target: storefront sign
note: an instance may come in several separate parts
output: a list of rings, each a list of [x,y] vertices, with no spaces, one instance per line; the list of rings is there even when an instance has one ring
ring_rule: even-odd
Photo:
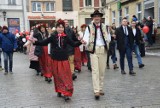
[[[39,16],[28,16],[28,19],[55,19],[57,17],[53,16],[41,16],[43,17]]]
[[[19,32],[20,30],[20,19],[18,18],[7,18],[8,26],[10,32],[14,33],[16,30],[16,28]]]

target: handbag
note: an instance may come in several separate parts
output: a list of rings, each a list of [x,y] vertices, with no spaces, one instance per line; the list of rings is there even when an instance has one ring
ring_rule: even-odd
[[[35,48],[34,55],[39,56],[37,57],[42,56],[43,52],[43,50],[42,46],[36,46]]]

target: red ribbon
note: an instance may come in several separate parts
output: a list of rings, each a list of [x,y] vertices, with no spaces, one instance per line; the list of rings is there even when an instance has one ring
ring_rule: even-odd
[[[100,26],[96,26],[96,28],[100,28]]]
[[[60,33],[62,34],[58,34],[58,37],[65,37],[67,35],[64,33]]]

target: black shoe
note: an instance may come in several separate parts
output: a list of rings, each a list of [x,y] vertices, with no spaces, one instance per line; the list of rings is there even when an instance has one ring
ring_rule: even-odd
[[[65,103],[66,102],[70,100],[71,99],[67,96],[64,96]]]
[[[50,78],[48,78],[48,83],[51,83],[52,79]]]
[[[48,81],[48,79],[49,78],[45,77],[45,81]]]
[[[43,77],[43,73],[41,73],[42,78]]]
[[[125,75],[126,73],[123,69],[121,72],[122,75]]]
[[[7,75],[8,73],[9,72],[5,72],[4,75]]]
[[[77,79],[77,76],[74,74],[72,74],[72,78],[73,80]]]
[[[80,71],[82,70],[78,70],[78,73],[82,72]]]
[[[146,65],[142,64],[138,66],[140,67],[138,68],[142,68]]]
[[[57,97],[62,97],[61,93],[57,93]]]
[[[113,67],[113,69],[118,69],[119,68],[116,63]]]
[[[100,98],[100,96],[95,96],[95,100],[99,100]]]
[[[88,67],[88,69],[91,73],[92,70],[91,67]]]
[[[129,72],[130,75],[135,76],[136,74],[133,70]]]

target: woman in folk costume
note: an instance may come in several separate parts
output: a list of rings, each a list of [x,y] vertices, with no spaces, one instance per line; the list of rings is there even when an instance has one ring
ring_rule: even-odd
[[[51,43],[51,53],[53,68],[53,72],[55,87],[55,91],[57,92],[57,96],[60,97],[63,95],[64,95],[64,100],[67,101],[71,99],[68,97],[71,97],[73,93],[73,84],[72,75],[69,62],[68,59],[67,48],[67,44],[71,44],[69,45],[76,47],[82,44],[80,41],[73,42],[64,32],[65,28],[65,24],[63,20],[59,19],[57,22],[56,27],[56,32],[52,33],[50,38],[49,36],[49,38],[42,41],[37,41],[36,40],[35,45],[41,45],[43,46],[48,44]]]
[[[81,59],[83,67],[85,62],[86,64],[88,60],[87,61],[87,56],[85,51],[85,47],[86,46],[82,45],[80,47],[81,55]],[[81,40],[84,36],[84,33],[87,26],[88,25],[84,24],[81,26],[81,32],[80,30],[79,35],[79,36]]]
[[[51,63],[51,60],[49,59],[51,59],[49,55],[48,54],[48,47],[47,45],[45,46],[36,46],[35,52],[35,56],[36,54],[39,58],[39,60],[41,68],[42,73],[45,78],[45,82],[46,80],[49,84],[52,80],[51,77],[52,79]],[[34,34],[34,38],[35,38],[39,41],[41,41],[47,39],[49,36],[49,34],[46,28],[46,25],[44,24],[40,24],[38,27],[39,32],[36,34]]]
[[[81,52],[79,47],[75,47],[74,61],[75,66],[74,64],[75,68],[75,70],[78,70],[76,71],[81,72]],[[77,26],[75,29],[74,27],[72,28],[74,32],[77,39],[79,39],[79,33],[78,35]]]
[[[35,45],[33,45],[32,40],[34,39],[33,36],[34,33],[33,30],[32,30],[28,41],[25,43],[23,47],[27,47],[27,51],[29,55],[30,62],[30,66],[28,66],[32,69],[35,69],[37,72],[37,76],[41,73],[40,66],[38,58],[39,57],[34,54],[35,49]]]

